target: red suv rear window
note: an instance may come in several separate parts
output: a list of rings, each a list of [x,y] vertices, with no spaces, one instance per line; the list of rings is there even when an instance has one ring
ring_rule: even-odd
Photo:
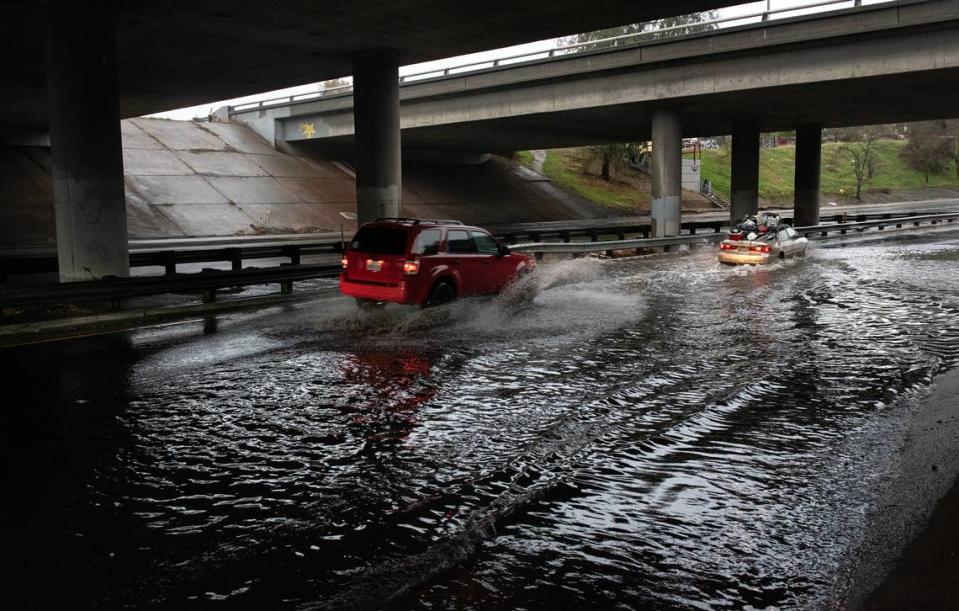
[[[351,250],[359,252],[384,255],[405,255],[408,233],[406,229],[393,227],[367,226],[360,229],[353,239],[350,246]]]

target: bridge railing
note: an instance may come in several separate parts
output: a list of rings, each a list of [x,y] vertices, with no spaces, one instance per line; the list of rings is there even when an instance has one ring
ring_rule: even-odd
[[[862,6],[861,0],[820,0],[814,2],[679,25],[664,27],[595,40],[558,46],[551,49],[514,55],[495,59],[468,63],[400,76],[399,81],[401,85],[427,80],[449,78],[468,73],[514,66],[520,64],[570,56],[585,50],[592,51],[639,45],[645,42],[686,37],[716,31],[731,25],[742,25],[751,20],[758,20],[762,24],[804,11],[831,7],[835,10],[849,9],[868,10],[878,6],[896,2],[896,0],[885,0]],[[228,106],[229,115],[256,110],[308,102],[318,99],[352,93],[352,83],[317,91]],[[828,11],[816,11],[816,16]]]

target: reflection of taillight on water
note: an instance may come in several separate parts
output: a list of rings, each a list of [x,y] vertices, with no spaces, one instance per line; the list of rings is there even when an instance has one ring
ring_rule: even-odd
[[[414,275],[418,273],[419,269],[419,262],[412,260],[408,260],[403,265],[403,270],[406,275]]]
[[[720,244],[720,249],[723,250],[736,250],[738,246],[731,244],[729,244],[724,242]]]
[[[346,269],[348,265],[348,258],[344,255],[341,260],[341,268]]]
[[[749,248],[750,252],[767,253],[771,253],[771,247],[768,245],[760,245],[756,246],[750,246]]]

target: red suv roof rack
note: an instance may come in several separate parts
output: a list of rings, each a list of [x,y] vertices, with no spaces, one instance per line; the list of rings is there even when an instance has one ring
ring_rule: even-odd
[[[407,222],[415,224],[458,225],[464,225],[461,221],[456,220],[438,219],[429,219],[405,217],[383,217],[375,219],[371,222]]]

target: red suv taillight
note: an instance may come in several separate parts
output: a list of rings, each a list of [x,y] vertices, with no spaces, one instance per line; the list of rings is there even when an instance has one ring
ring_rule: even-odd
[[[348,266],[348,258],[344,255],[341,260],[341,267],[345,270]]]
[[[419,269],[419,265],[418,261],[412,260],[407,260],[403,265],[403,270],[406,275],[414,275],[418,273]]]

